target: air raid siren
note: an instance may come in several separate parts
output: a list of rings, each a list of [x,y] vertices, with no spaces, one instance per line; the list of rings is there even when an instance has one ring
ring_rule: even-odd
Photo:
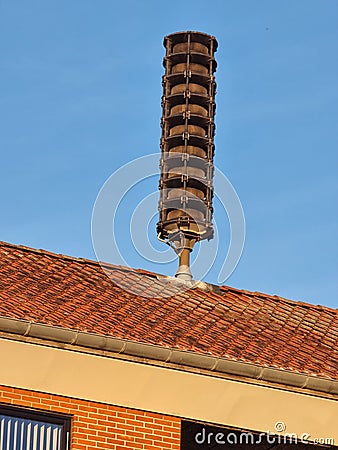
[[[216,85],[214,77],[216,66],[214,55],[217,49],[217,42],[215,37],[199,32],[188,31],[171,34],[164,38],[166,53],[163,62],[165,73],[163,77],[162,117],[161,121],[162,135],[160,144],[161,150],[160,167],[161,171],[160,182],[159,221],[157,225],[158,238],[173,247],[179,258],[179,268],[175,277],[188,281],[192,279],[190,268],[190,254],[196,241],[213,238],[212,211],[213,186],[214,126]]]

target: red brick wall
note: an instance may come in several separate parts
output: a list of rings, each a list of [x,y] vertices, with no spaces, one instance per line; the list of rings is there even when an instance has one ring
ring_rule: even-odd
[[[103,449],[115,450],[126,449],[135,450],[139,449],[150,450],[180,450],[180,419],[173,417],[88,401],[14,388],[0,386],[0,403],[4,403],[19,406],[29,407],[37,409],[69,414],[73,416],[71,435],[72,439],[71,450]]]

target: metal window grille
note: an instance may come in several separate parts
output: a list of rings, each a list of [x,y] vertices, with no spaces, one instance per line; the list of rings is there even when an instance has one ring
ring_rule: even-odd
[[[69,419],[61,418],[59,415],[55,416],[48,414],[37,413],[34,411],[19,409],[17,411],[13,408],[6,408],[5,412],[0,407],[0,450],[67,450],[69,447]]]

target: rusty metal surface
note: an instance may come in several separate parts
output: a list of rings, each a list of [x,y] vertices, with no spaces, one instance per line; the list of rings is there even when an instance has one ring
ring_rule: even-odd
[[[162,129],[161,145],[159,220],[157,227],[158,237],[176,248],[192,248],[196,241],[213,238],[212,211],[213,185],[212,187],[215,124],[214,122],[216,85],[214,77],[216,66],[214,54],[217,49],[217,42],[214,37],[203,33],[188,31],[171,34],[164,38],[166,54],[163,60],[165,71],[162,82],[163,88],[161,125]]]

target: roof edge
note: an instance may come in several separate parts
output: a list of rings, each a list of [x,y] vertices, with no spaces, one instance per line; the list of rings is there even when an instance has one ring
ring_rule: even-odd
[[[102,335],[43,324],[0,316],[0,331],[27,337],[43,339],[71,345],[116,353],[122,355],[145,358],[156,361],[206,370],[214,374],[219,373],[249,378],[273,383],[286,385],[295,388],[308,389],[313,391],[336,395],[338,394],[338,380],[283,370],[278,368],[259,365],[230,359],[230,358],[199,354],[194,352],[162,347],[158,345],[142,343],[135,341]]]
[[[24,245],[8,243],[8,242],[0,240],[0,247],[6,247],[20,251],[44,255],[52,258],[63,259],[77,263],[88,264],[92,266],[106,268],[110,270],[118,270],[124,272],[131,272],[159,279],[174,279],[177,283],[177,279],[166,275],[148,271],[140,268],[132,268],[125,266],[117,265],[107,262],[99,261],[52,252],[42,249],[38,249]],[[195,285],[194,288],[206,291],[205,286],[216,294],[221,296],[228,292],[236,294],[241,294],[253,297],[259,297],[265,299],[272,299],[292,304],[296,304],[300,307],[304,307],[319,310],[331,311],[337,315],[338,309],[328,306],[318,304],[314,304],[300,300],[289,299],[275,294],[270,294],[257,291],[253,291],[241,289],[226,285],[216,285],[211,283],[207,283],[200,280],[194,280]]]

